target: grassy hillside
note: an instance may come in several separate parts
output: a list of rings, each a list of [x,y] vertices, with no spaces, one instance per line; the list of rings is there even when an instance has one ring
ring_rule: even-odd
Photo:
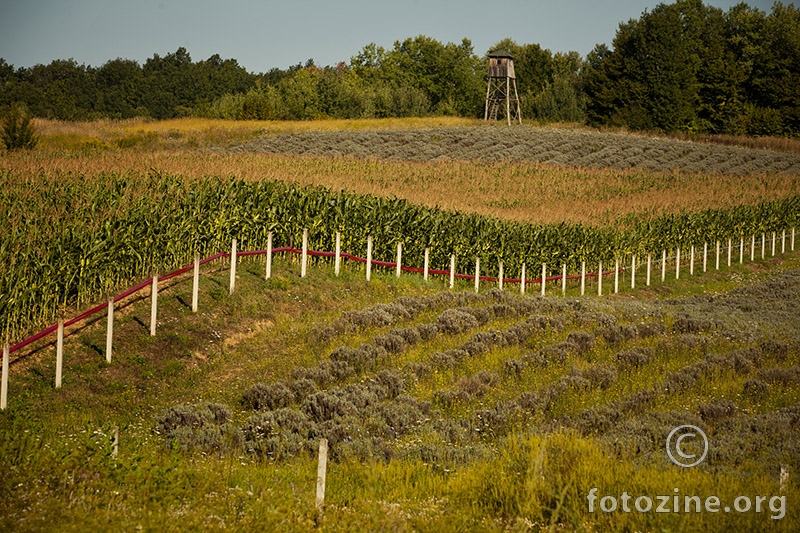
[[[361,265],[347,264],[338,279],[329,260],[316,260],[302,279],[296,258],[276,256],[271,280],[264,280],[264,259],[242,258],[234,294],[228,295],[229,264],[223,259],[202,267],[199,313],[191,313],[191,273],[161,286],[157,336],[150,337],[148,290],[117,303],[112,363],[106,364],[104,315],[68,329],[62,388],[53,388],[56,362],[53,335],[13,355],[7,409],[0,414],[0,529],[14,531],[146,530],[391,531],[698,531],[755,530],[798,531],[800,450],[800,251],[774,256],[767,256],[702,274],[660,277],[615,295],[583,296],[573,280],[564,297],[554,282],[545,297],[520,296],[516,284],[501,291],[484,283],[476,295],[471,279],[448,291],[447,281],[374,269],[368,284]],[[622,246],[631,235],[663,234],[669,245],[689,244],[690,238],[729,238],[729,231],[768,232],[771,219],[790,220],[800,190],[796,146],[761,140],[731,141],[740,148],[717,150],[694,143],[566,129],[480,127],[475,121],[429,120],[244,123],[198,120],[69,124],[39,121],[39,149],[0,155],[0,191],[6,236],[0,243],[0,300],[20,331],[51,320],[56,306],[71,315],[153,270],[182,264],[198,249],[212,254],[238,236],[241,248],[262,247],[268,224],[297,247],[302,224],[317,221],[311,245],[329,249],[343,213],[364,213],[355,194],[340,194],[349,211],[325,194],[292,193],[298,212],[259,212],[275,180],[406,199],[414,204],[450,209],[463,226],[432,252],[440,269],[453,249],[459,252],[458,270],[469,271],[478,252],[489,275],[503,258],[510,277],[521,260],[554,249],[572,266],[593,242],[563,250],[547,231],[507,221],[541,224],[581,223],[597,243]],[[344,232],[346,250],[363,255],[365,232],[382,230],[375,258],[393,259],[396,228],[409,221],[421,233],[405,245],[406,263],[417,264],[428,235],[444,238],[424,208],[391,211],[404,202],[371,199],[374,212]],[[672,428],[695,424],[710,437],[708,457],[694,469],[671,464],[664,445]],[[612,495],[621,506],[623,490],[633,498],[667,496],[671,512],[605,511]],[[331,445],[324,513],[314,508],[317,445],[324,436]],[[671,498],[696,497],[719,497],[719,512],[674,512]],[[513,228],[535,232],[515,243],[471,238],[471,230]],[[494,148],[470,136],[479,130],[494,140]],[[512,134],[507,146],[493,136]],[[586,294],[598,293],[592,278]],[[743,512],[741,495],[753,505]],[[389,223],[378,215],[399,214]],[[693,441],[683,449],[700,453]]]
[[[0,514],[4,529],[19,531],[107,528],[156,530],[219,529],[342,530],[538,530],[544,528],[606,530],[701,529],[796,529],[797,485],[792,476],[781,494],[778,479],[781,464],[797,472],[800,387],[797,315],[800,311],[800,258],[797,254],[617,296],[580,298],[574,285],[567,296],[529,297],[488,289],[476,295],[466,281],[454,292],[443,291],[444,281],[377,273],[368,285],[359,267],[347,267],[339,280],[324,263],[301,280],[297,264],[278,259],[274,279],[264,282],[262,262],[243,261],[234,295],[227,296],[227,264],[209,265],[201,281],[200,313],[190,313],[190,281],[177,281],[162,294],[157,337],[148,337],[149,302],[144,296],[127,301],[117,318],[113,364],[104,363],[104,320],[84,326],[68,336],[63,389],[53,390],[53,346],[39,346],[12,366],[9,410],[0,415]],[[588,513],[586,495],[593,486],[602,494],[668,495],[716,495],[729,504],[738,495],[786,496],[785,518],[773,520],[780,510],[724,514]],[[678,423],[696,423],[712,437],[711,454],[700,467],[682,470],[668,462],[662,446],[667,434]],[[314,508],[317,439],[323,435],[331,441],[326,510],[321,516]],[[114,458],[109,437],[119,428],[119,454]]]

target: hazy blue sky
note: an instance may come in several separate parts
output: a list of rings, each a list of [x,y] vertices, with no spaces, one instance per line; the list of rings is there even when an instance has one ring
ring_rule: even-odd
[[[460,43],[464,36],[472,41],[475,53],[482,56],[493,44],[508,36],[520,44],[537,43],[553,52],[574,50],[585,56],[597,43],[610,44],[620,24],[663,2],[656,0],[426,0],[278,0],[0,0],[0,57],[19,68],[48,63],[54,59],[73,59],[79,63],[98,66],[113,58],[134,59],[141,64],[156,53],[163,56],[184,46],[196,62],[217,53],[224,58],[234,58],[250,72],[265,72],[274,67],[285,68],[311,58],[321,67],[349,60],[371,41],[390,49],[395,41],[422,34],[442,41]],[[746,3],[769,13],[773,0],[751,0]],[[740,2],[734,0],[706,0],[706,4],[726,9]]]

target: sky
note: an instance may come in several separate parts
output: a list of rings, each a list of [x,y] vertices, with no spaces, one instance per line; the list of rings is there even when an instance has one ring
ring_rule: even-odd
[[[72,59],[81,64],[97,67],[114,58],[132,59],[142,64],[156,54],[163,56],[184,46],[194,62],[218,54],[224,59],[232,58],[251,73],[264,73],[273,68],[283,69],[311,59],[320,67],[348,61],[371,42],[390,50],[395,42],[423,34],[444,43],[460,43],[464,37],[472,42],[474,52],[481,57],[497,42],[507,37],[521,44],[536,43],[554,53],[574,50],[584,56],[600,42],[610,46],[620,23],[639,18],[643,12],[669,0],[282,0],[0,0],[0,58],[18,68],[50,63],[54,59]],[[727,10],[741,0],[705,0],[705,4]],[[747,4],[769,13],[773,0],[748,0]]]

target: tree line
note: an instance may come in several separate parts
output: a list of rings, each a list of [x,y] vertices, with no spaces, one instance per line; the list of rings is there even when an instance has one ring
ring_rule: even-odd
[[[800,10],[777,1],[768,13],[742,3],[726,11],[703,4],[702,0],[677,0],[671,4],[662,4],[620,25],[611,45],[599,44],[584,58],[576,52],[554,53],[535,44],[519,44],[509,38],[498,42],[489,51],[505,50],[513,54],[523,118],[545,122],[557,121],[670,132],[797,136],[800,132]],[[127,59],[114,59],[97,68],[64,59],[17,70],[0,57],[0,109],[7,110],[23,102],[33,116],[65,120],[144,117],[159,119],[187,116],[238,119],[306,120],[320,118],[360,118],[441,115],[483,117],[488,60],[475,54],[470,40],[446,44],[422,35],[395,42],[391,50],[369,43],[347,62],[321,68],[312,61],[258,74],[249,72],[234,59],[223,59],[218,55],[194,62],[184,47],[164,56],[155,55],[143,64]]]

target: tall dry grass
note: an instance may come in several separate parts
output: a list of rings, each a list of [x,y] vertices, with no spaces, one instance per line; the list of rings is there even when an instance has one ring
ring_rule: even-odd
[[[481,121],[454,117],[411,117],[400,119],[371,119],[300,121],[234,121],[218,119],[184,118],[158,121],[139,118],[124,120],[102,120],[82,122],[75,122],[35,119],[34,125],[41,137],[43,148],[54,150],[65,149],[71,150],[88,148],[135,147],[135,139],[147,139],[149,147],[166,148],[190,148],[231,145],[261,135],[294,133],[308,131],[378,129],[408,129],[431,128],[476,125]]]
[[[760,136],[756,137],[727,135],[720,134],[718,135],[709,135],[687,136],[675,135],[674,137],[692,141],[756,149],[767,150],[789,153],[800,154],[800,139],[796,138],[765,136]]]

